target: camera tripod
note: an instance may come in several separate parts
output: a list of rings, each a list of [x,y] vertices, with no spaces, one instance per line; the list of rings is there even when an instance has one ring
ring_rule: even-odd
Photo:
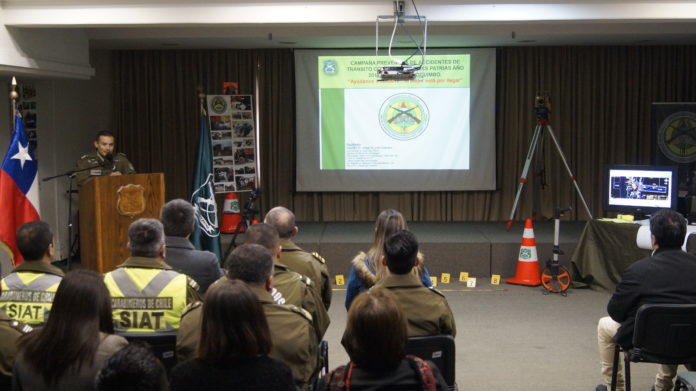
[[[548,96],[540,95],[535,98],[535,112],[537,121],[523,169],[520,177],[517,191],[512,209],[507,224],[507,230],[509,231],[512,225],[514,216],[518,206],[524,186],[527,181],[528,172],[537,150],[543,150],[545,133],[548,133],[555,146],[579,197],[590,219],[592,219],[592,215],[572,171],[552,129],[549,120],[550,107]],[[536,204],[533,211],[536,214]]]

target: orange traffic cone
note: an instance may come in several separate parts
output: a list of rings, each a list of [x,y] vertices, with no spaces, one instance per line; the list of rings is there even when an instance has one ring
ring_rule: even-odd
[[[226,194],[223,210],[222,225],[221,223],[220,232],[229,234],[234,233],[241,221],[240,208],[236,193],[232,192]],[[244,232],[245,230],[243,226],[242,226],[239,232]]]
[[[526,221],[519,254],[517,267],[515,276],[506,280],[507,283],[514,284],[533,286],[541,285],[540,272],[537,253],[534,233],[531,219],[527,219]]]

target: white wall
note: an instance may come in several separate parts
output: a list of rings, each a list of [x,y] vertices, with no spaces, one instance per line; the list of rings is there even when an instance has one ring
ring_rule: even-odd
[[[76,160],[93,149],[92,142],[95,132],[102,129],[113,129],[113,102],[111,56],[109,51],[95,51],[90,53],[90,63],[97,73],[89,80],[50,79],[46,78],[33,79],[18,77],[18,82],[32,84],[37,88],[37,158],[39,162],[39,178],[44,178],[66,172],[74,168]],[[57,250],[56,259],[68,258],[68,179],[64,177],[40,183],[41,218],[49,223],[54,229]],[[0,109],[0,150],[4,155],[11,137],[9,126],[9,109]],[[11,77],[4,77],[0,83],[0,97],[5,97],[9,107],[9,92],[8,87]],[[73,210],[77,211],[77,194],[73,194]],[[74,233],[78,223],[75,217],[74,222]]]

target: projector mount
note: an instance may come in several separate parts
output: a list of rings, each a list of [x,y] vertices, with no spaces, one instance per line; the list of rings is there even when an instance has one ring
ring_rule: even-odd
[[[399,65],[396,66],[385,66],[378,68],[379,81],[400,80],[411,80],[415,78],[417,72],[424,65],[427,45],[427,17],[419,15],[417,8],[415,4],[415,0],[411,0],[415,11],[417,15],[405,15],[405,0],[393,0],[394,7],[394,11],[393,15],[387,15],[377,16],[376,23],[376,38],[375,57],[379,56],[379,25],[381,21],[393,20],[394,22],[388,46],[387,52],[390,60]],[[416,41],[410,33],[407,35],[416,46],[415,51],[408,57],[404,60],[397,58],[392,55],[392,48],[398,25],[403,25],[408,21],[417,21],[422,28],[422,39],[420,43]],[[408,62],[418,53],[420,53],[421,60],[419,64],[415,65]]]

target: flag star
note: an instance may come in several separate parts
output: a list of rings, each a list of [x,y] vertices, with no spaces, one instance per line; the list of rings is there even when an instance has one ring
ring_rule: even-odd
[[[25,161],[29,160],[33,160],[29,154],[29,144],[25,145],[27,146],[22,146],[22,144],[18,142],[18,151],[15,155],[10,158],[12,159],[16,159],[21,161],[21,166],[22,170],[25,162]]]

